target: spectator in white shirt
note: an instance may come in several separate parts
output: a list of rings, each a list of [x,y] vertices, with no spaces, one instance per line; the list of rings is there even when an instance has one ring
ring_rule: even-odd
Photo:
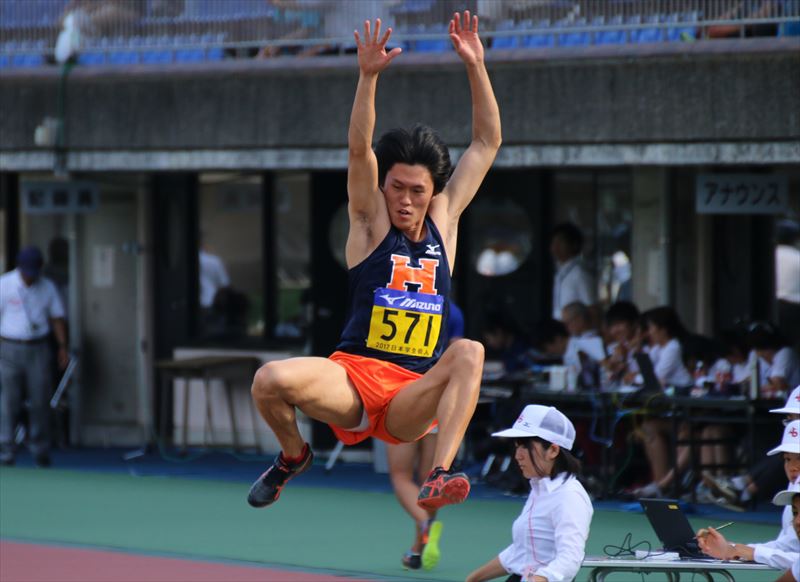
[[[627,383],[631,374],[638,373],[638,368],[633,355],[640,350],[643,338],[640,313],[635,304],[627,301],[619,301],[610,306],[605,315],[604,322],[605,335],[608,345],[608,357],[601,363],[611,383]]]
[[[555,408],[538,405],[527,405],[512,427],[492,436],[514,439],[515,459],[525,477],[531,480],[531,492],[521,513],[512,526],[512,543],[495,557],[468,575],[467,582],[480,582],[507,575],[507,582],[564,582],[573,580],[579,571],[584,557],[593,511],[592,502],[577,478],[581,464],[570,452],[575,440],[575,430],[570,420]]]
[[[800,356],[789,346],[787,341],[775,326],[767,322],[756,322],[749,328],[748,341],[760,359],[766,363],[766,383],[761,386],[761,395],[770,397],[783,395],[792,387],[800,384]]]
[[[650,347],[648,354],[653,363],[654,372],[662,387],[686,387],[693,384],[693,379],[683,363],[681,345],[679,339],[687,336],[687,332],[674,309],[668,306],[655,307],[643,313],[642,318],[645,324]],[[638,434],[643,443],[652,474],[653,482],[633,492],[636,497],[647,497],[660,496],[687,467],[690,459],[690,451],[688,446],[679,446],[676,467],[670,468],[669,458],[668,437],[672,429],[671,421],[663,418],[648,417],[644,421]],[[688,426],[684,424],[679,427],[679,439],[685,442],[688,437]]]
[[[230,279],[224,264],[219,256],[210,253],[204,249],[199,250],[199,301],[202,308],[209,309],[213,306],[215,296],[219,290],[230,286]]]
[[[17,257],[17,268],[0,277],[0,385],[0,462],[5,465],[13,465],[15,458],[15,427],[25,392],[29,401],[29,443],[37,466],[50,466],[50,411],[49,404],[53,386],[51,370],[52,354],[50,346],[50,333],[52,329],[58,345],[57,360],[63,370],[69,361],[64,309],[54,283],[40,276],[44,262],[41,251],[35,246],[22,248]]]
[[[583,234],[578,227],[571,223],[563,223],[556,226],[551,234],[550,251],[556,263],[557,270],[554,277],[552,315],[554,319],[560,320],[562,316],[562,309],[567,305],[577,301],[592,307],[596,302],[596,286],[594,276],[583,262],[581,256],[584,240]]]
[[[755,561],[784,571],[792,569],[800,554],[800,543],[797,532],[797,516],[792,517],[792,510],[787,506],[783,514],[781,531],[776,539],[768,542],[745,544],[728,542],[718,531],[711,527],[698,531],[698,544],[703,552],[718,559],[731,560]],[[781,444],[769,451],[767,455],[783,454],[784,466],[789,483],[789,491],[800,492],[800,485],[797,480],[800,476],[800,420],[795,420],[786,425]]]

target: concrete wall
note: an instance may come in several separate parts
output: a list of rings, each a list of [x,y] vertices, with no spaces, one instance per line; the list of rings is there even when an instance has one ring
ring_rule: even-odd
[[[800,159],[800,44],[789,45],[774,39],[753,39],[745,43],[720,41],[689,46],[658,45],[647,52],[626,53],[601,47],[573,51],[489,52],[489,68],[501,109],[505,147],[509,153],[516,147],[627,147],[638,144],[713,143],[788,144]],[[73,151],[159,151],[238,150],[234,154],[275,148],[337,152],[346,147],[347,124],[358,74],[354,56],[311,59],[281,59],[186,66],[76,69],[68,77],[66,93],[67,146]],[[400,56],[381,77],[377,96],[378,131],[419,121],[435,126],[450,145],[464,146],[470,138],[470,96],[463,67],[455,54],[429,55],[408,53]],[[44,117],[57,115],[59,70],[51,69],[5,73],[0,79],[0,153],[36,152],[34,130]],[[334,165],[347,161],[338,156]],[[513,157],[504,164],[515,165]]]

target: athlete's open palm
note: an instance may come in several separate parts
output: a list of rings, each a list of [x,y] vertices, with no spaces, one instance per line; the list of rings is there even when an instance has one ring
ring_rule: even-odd
[[[402,49],[398,47],[394,48],[387,53],[386,48],[387,43],[391,35],[392,29],[388,28],[381,38],[380,34],[381,24],[381,19],[376,19],[374,32],[371,32],[371,23],[367,19],[364,24],[364,37],[363,42],[357,30],[353,32],[357,46],[359,67],[363,73],[370,74],[374,74],[379,73],[387,67],[393,58],[401,53]]]
[[[463,17],[457,12],[454,15],[449,24],[449,35],[456,51],[463,61],[468,64],[482,61],[484,56],[484,48],[478,36],[478,16],[470,16],[470,10],[465,10]]]

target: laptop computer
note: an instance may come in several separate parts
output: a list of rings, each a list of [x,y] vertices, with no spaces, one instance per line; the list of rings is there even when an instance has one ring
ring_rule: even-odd
[[[695,533],[677,501],[666,499],[646,499],[639,500],[652,527],[662,544],[664,551],[676,552],[683,558],[711,558],[701,551],[695,537]]]
[[[662,391],[662,386],[655,373],[653,364],[650,356],[646,353],[636,353],[634,357],[637,364],[643,380],[643,386],[638,393],[657,393]]]

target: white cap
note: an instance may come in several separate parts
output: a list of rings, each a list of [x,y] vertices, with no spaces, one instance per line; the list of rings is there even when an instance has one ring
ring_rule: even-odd
[[[775,413],[792,414],[796,414],[800,415],[800,385],[798,385],[789,395],[783,408],[770,409],[770,412]]]
[[[787,425],[784,430],[782,441],[780,445],[770,450],[766,455],[774,455],[783,452],[800,454],[800,420],[794,420]]]
[[[522,438],[539,437],[549,442],[568,450],[572,449],[575,438],[575,429],[572,423],[565,415],[555,408],[541,405],[528,405],[523,410],[521,414],[515,422],[512,428],[491,434],[495,437]]]
[[[791,505],[795,495],[800,495],[800,490],[792,489],[779,491],[773,498],[772,503],[776,505],[781,506]]]

